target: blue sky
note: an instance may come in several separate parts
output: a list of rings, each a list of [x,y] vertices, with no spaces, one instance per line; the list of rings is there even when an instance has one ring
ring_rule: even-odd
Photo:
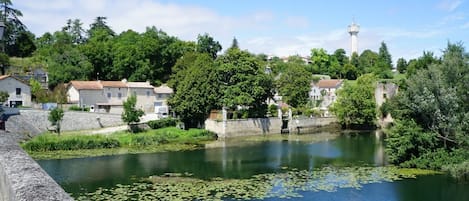
[[[312,48],[324,48],[330,53],[339,48],[344,48],[349,54],[350,48],[349,34],[345,31],[354,18],[361,28],[359,34],[359,52],[368,49],[377,51],[382,40],[386,43],[394,61],[401,57],[408,59],[419,57],[425,49],[439,55],[448,42],[463,42],[467,48],[469,41],[469,0],[393,0],[355,1],[331,0],[327,1],[311,0],[249,0],[212,0],[200,1],[178,0],[29,0],[14,0],[12,4],[23,12],[22,20],[32,32],[39,36],[46,32],[55,32],[65,25],[67,19],[81,19],[86,29],[96,16],[108,16],[108,24],[118,33],[130,29],[142,32],[149,26],[155,26],[170,34],[185,40],[196,40],[197,34],[208,33],[222,43],[222,47],[228,47],[235,36],[241,48],[256,53],[264,53],[280,56],[297,55],[308,56]]]

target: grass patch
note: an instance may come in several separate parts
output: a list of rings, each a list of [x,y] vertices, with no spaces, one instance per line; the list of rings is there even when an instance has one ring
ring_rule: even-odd
[[[110,155],[130,153],[145,153],[167,151],[175,151],[199,148],[204,142],[216,139],[216,135],[212,132],[200,129],[180,130],[182,129],[174,128],[166,128],[151,130],[136,134],[127,132],[120,132],[109,135],[99,135],[69,134],[60,136],[52,134],[44,134],[36,137],[22,144],[22,148],[28,152],[34,159],[46,159],[69,158]]]

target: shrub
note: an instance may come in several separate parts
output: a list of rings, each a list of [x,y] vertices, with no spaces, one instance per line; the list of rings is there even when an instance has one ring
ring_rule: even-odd
[[[148,126],[153,129],[156,129],[170,127],[175,127],[177,125],[178,121],[178,119],[172,118],[164,118],[162,119],[150,121],[148,122]]]
[[[271,105],[269,105],[268,109],[271,117],[275,117],[278,116],[278,108],[277,110],[278,106],[273,104]]]
[[[30,151],[46,151],[67,150],[90,149],[113,148],[121,147],[121,143],[116,139],[110,138],[103,136],[98,135],[88,136],[81,135],[71,136],[59,136],[46,134],[38,136],[27,142],[22,145],[23,149]]]
[[[90,109],[89,107],[82,108],[84,107],[80,107],[76,105],[73,105],[68,108],[70,111],[88,111],[89,113]]]

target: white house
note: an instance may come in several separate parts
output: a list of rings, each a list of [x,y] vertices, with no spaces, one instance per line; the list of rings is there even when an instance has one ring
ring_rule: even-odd
[[[82,107],[90,107],[92,111],[111,113],[119,114],[123,112],[123,102],[132,94],[136,95],[137,99],[136,107],[141,109],[146,113],[151,113],[155,111],[155,105],[162,100],[166,101],[168,96],[165,94],[159,95],[155,93],[155,88],[148,82],[129,82],[125,79],[121,81],[72,81],[67,85],[68,103],[74,103]]]
[[[324,80],[320,80],[316,83],[312,82],[311,85],[311,90],[309,95],[312,100],[322,100],[320,108],[325,109],[327,109],[337,98],[336,91],[342,86],[343,82],[343,80],[333,79],[322,79]]]
[[[29,84],[20,79],[13,76],[7,75],[4,75],[0,76],[0,91],[6,91],[9,95],[8,99],[2,104],[8,107],[14,107],[23,106],[30,107],[31,105],[31,90]]]
[[[169,107],[167,101],[167,100],[173,93],[173,89],[164,84],[162,85],[154,88],[154,91],[156,95],[156,100],[154,104],[154,110],[156,114],[161,117],[167,117],[169,114]]]

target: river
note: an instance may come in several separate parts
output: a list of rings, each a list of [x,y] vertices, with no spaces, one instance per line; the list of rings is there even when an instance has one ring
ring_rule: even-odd
[[[39,160],[38,162],[47,173],[63,187],[65,191],[76,195],[95,191],[99,188],[113,188],[117,185],[131,184],[142,178],[146,178],[153,175],[162,175],[166,173],[188,173],[194,178],[205,180],[213,178],[234,179],[246,179],[258,174],[283,173],[285,169],[311,171],[318,168],[327,167],[378,167],[387,165],[382,138],[374,132],[368,133],[354,133],[343,135],[336,133],[324,133],[318,134],[283,136],[284,140],[263,140],[259,138],[245,141],[235,140],[228,140],[211,144],[210,148],[187,151],[146,154],[133,154],[86,158],[54,160]],[[296,190],[300,197],[294,197],[289,200],[385,200],[389,201],[422,200],[432,201],[441,200],[469,200],[469,184],[456,181],[445,174],[419,176],[415,179],[405,179],[391,182],[386,181],[364,184],[359,188],[338,188],[331,191]],[[266,197],[264,200],[281,200],[282,197]]]

